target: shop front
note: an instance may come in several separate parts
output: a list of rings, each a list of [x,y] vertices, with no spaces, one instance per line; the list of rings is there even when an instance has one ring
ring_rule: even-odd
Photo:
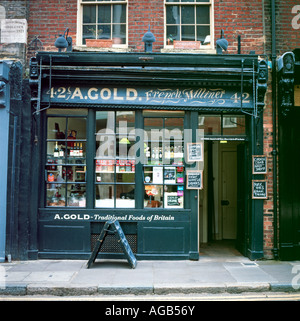
[[[31,223],[36,226],[36,257],[41,258],[88,258],[106,221],[113,220],[119,221],[129,244],[137,259],[199,259],[199,244],[214,239],[235,239],[239,252],[253,259],[263,257],[263,200],[266,195],[254,195],[253,186],[255,180],[262,181],[263,173],[253,173],[252,155],[262,155],[262,110],[266,85],[267,64],[254,55],[239,56],[144,54],[82,53],[62,53],[40,52],[31,61],[32,108],[34,112],[37,139],[35,161],[32,172],[37,189],[31,203],[36,204],[36,211],[31,216]],[[99,257],[122,258],[122,251],[114,235],[107,235]]]

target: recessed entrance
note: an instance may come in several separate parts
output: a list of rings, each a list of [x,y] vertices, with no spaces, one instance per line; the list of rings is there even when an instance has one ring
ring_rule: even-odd
[[[227,251],[226,248],[235,249],[238,236],[238,173],[238,145],[244,145],[244,142],[228,141],[206,141],[204,148],[205,153],[204,166],[204,189],[199,191],[199,231],[200,249],[206,249],[213,243],[218,244],[222,243],[220,250]]]

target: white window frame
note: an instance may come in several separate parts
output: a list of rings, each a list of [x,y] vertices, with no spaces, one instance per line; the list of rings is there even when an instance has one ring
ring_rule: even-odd
[[[83,14],[83,9],[84,5],[104,5],[111,4],[109,5],[125,4],[126,6],[126,44],[113,44],[112,47],[115,48],[128,48],[128,2],[129,0],[118,1],[110,0],[99,1],[95,0],[87,0],[89,1],[78,0],[77,11],[77,30],[76,45],[82,47],[87,47],[86,45],[82,43],[83,20],[82,18]]]
[[[176,5],[180,6],[189,5],[194,5],[198,6],[205,5],[205,6],[209,5],[210,7],[210,44],[204,45],[201,44],[200,49],[201,50],[208,51],[213,50],[215,49],[214,40],[214,0],[210,0],[209,2],[200,2],[192,1],[186,2],[181,0],[172,2],[164,0],[165,4],[164,9],[164,48],[167,49],[174,49],[174,45],[168,45],[167,42],[166,34],[167,26],[167,13],[166,15],[167,10],[166,9],[168,5]],[[196,21],[195,20],[195,24],[192,25],[196,25]]]

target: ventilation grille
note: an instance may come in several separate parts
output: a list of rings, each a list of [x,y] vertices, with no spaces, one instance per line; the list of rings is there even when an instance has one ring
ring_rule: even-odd
[[[118,240],[117,236],[113,234],[107,234],[101,247],[99,252],[112,253],[123,253],[123,250]],[[137,235],[135,234],[125,234],[125,236],[131,249],[133,253],[137,253]],[[92,252],[94,248],[97,240],[99,236],[99,234],[91,234],[91,250]]]

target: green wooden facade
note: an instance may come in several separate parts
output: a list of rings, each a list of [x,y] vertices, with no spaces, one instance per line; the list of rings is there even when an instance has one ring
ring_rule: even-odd
[[[164,112],[180,112],[185,130],[189,130],[189,137],[185,134],[184,144],[197,141],[196,133],[199,113],[206,115],[224,115],[228,113],[246,116],[246,131],[241,140],[243,144],[238,151],[238,223],[237,247],[242,254],[252,259],[263,258],[263,199],[252,199],[252,180],[264,178],[252,174],[252,155],[261,155],[263,143],[262,111],[267,78],[267,64],[264,60],[259,61],[257,55],[204,55],[182,54],[152,54],[74,53],[41,52],[31,59],[30,78],[32,111],[35,119],[36,140],[33,149],[33,161],[32,184],[35,188],[31,201],[32,207],[30,222],[32,231],[36,231],[36,237],[31,236],[31,258],[88,258],[93,250],[93,245],[105,222],[113,218],[118,220],[137,259],[199,259],[199,236],[198,189],[187,189],[183,180],[184,205],[179,208],[173,208],[166,205],[161,208],[145,208],[145,165],[136,162],[134,185],[134,208],[103,207],[95,205],[97,190],[95,186],[103,186],[101,181],[95,182],[95,136],[98,113],[105,111],[135,111],[134,127],[143,130],[145,125],[146,111],[156,111],[156,119],[164,118]],[[85,146],[86,158],[78,167],[86,166],[85,181],[78,184],[85,188],[86,199],[83,207],[51,206],[45,197],[50,185],[47,170],[49,164],[47,158],[48,145],[55,142],[47,137],[49,117],[62,119],[67,122],[72,118],[84,119],[85,127],[85,137],[79,141]],[[123,257],[112,238],[111,243],[100,255],[104,257]],[[141,139],[135,142],[140,152],[144,150],[144,143]],[[192,169],[193,165],[185,161],[181,165],[185,170]],[[72,115],[74,109],[84,111],[80,114]],[[112,185],[112,191],[118,189],[118,182]],[[59,118],[54,112],[59,111]]]

